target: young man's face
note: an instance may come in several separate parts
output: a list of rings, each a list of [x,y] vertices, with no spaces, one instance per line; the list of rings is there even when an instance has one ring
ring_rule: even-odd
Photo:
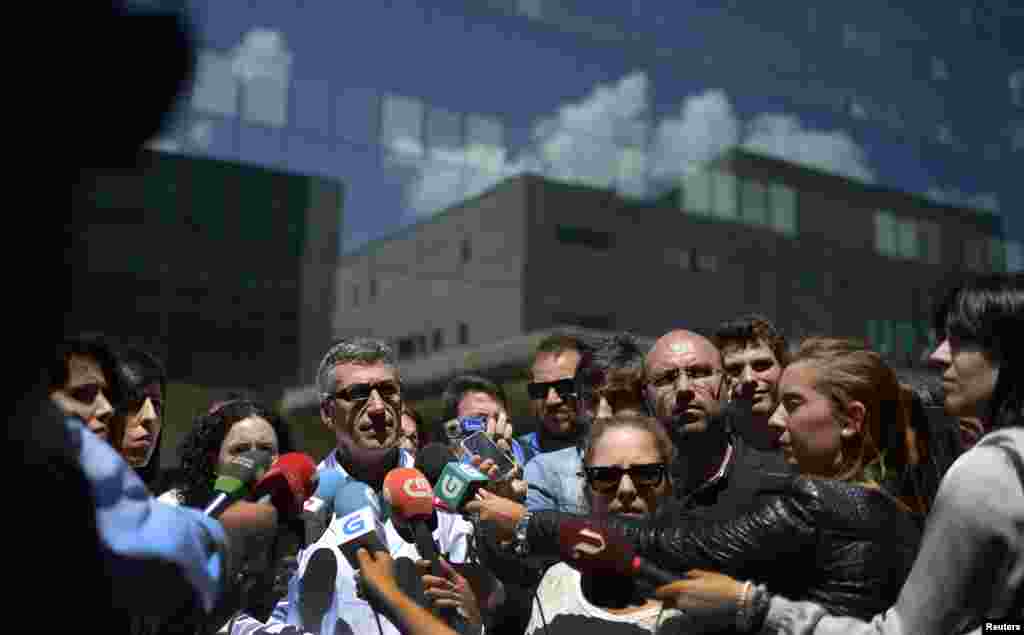
[[[781,364],[770,347],[763,342],[755,342],[746,344],[726,347],[723,352],[725,373],[732,379],[733,384],[751,382],[755,384],[752,409],[753,413],[766,419],[771,416],[778,404],[778,385],[782,370]]]

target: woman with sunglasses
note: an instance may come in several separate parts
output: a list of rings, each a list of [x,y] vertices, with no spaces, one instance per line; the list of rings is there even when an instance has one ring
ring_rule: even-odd
[[[673,446],[663,427],[654,418],[631,415],[618,415],[596,420],[590,432],[583,458],[583,475],[586,481],[585,498],[596,514],[648,518],[656,512],[660,503],[671,495],[672,484],[668,476],[674,452]],[[526,635],[537,633],[576,635],[590,624],[603,633],[675,632],[679,629],[668,626],[682,618],[678,611],[664,610],[660,602],[645,598],[635,586],[631,578],[601,578],[585,575],[564,563],[557,563],[546,571],[539,585]]]
[[[616,519],[606,521],[624,531],[640,553],[669,571],[681,573],[694,568],[720,570],[800,599],[812,599],[839,614],[867,617],[892,604],[911,566],[921,534],[907,507],[880,489],[878,480],[884,478],[885,458],[900,464],[903,434],[884,434],[887,427],[903,430],[910,419],[897,378],[878,355],[852,340],[813,338],[804,341],[780,379],[780,404],[770,423],[782,429],[781,442],[786,459],[800,468],[800,476],[764,474],[759,490],[759,502],[743,514],[725,519],[701,517],[685,510],[668,510],[659,519],[660,525]],[[551,551],[557,544],[563,513],[540,511],[528,518],[484,500],[493,510],[482,509],[482,517],[511,516],[513,521],[499,521],[507,535],[526,536],[530,550]]]

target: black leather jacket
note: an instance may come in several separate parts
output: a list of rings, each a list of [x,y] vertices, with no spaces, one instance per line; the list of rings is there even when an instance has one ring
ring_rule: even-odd
[[[912,566],[921,535],[911,516],[888,494],[839,481],[780,475],[764,476],[761,494],[767,496],[758,507],[729,520],[714,520],[689,514],[675,516],[670,526],[655,526],[647,522],[613,518],[602,520],[623,530],[641,555],[670,572],[681,575],[692,567],[719,571],[741,580],[752,580],[787,598],[817,602],[834,615],[850,615],[866,620],[892,606]],[[548,547],[557,544],[559,521],[567,515],[554,512],[538,512],[531,520],[527,535],[531,546]]]

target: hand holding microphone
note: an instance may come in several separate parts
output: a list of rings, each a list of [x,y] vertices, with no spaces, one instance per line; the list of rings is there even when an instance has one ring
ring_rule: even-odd
[[[417,550],[422,558],[430,562],[433,575],[440,578],[444,576],[433,538],[433,530],[438,526],[434,509],[434,492],[425,476],[418,470],[411,468],[395,468],[385,476],[383,492],[385,498],[392,507],[395,522],[411,529]],[[454,616],[451,609],[441,609],[440,616],[449,623]]]
[[[426,560],[421,560],[415,563],[420,572],[425,595],[431,600],[436,607],[455,609],[473,626],[478,626],[484,623],[478,600],[468,580],[457,572],[444,558],[438,558],[444,575],[440,577],[431,574],[432,563]]]

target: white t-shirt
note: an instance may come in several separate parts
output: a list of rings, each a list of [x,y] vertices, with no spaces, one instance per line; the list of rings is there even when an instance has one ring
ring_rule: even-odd
[[[584,596],[581,584],[581,573],[564,563],[558,563],[547,570],[539,586],[525,635],[545,635],[545,621],[547,635],[640,635],[647,633],[669,634],[685,632],[685,616],[677,609],[664,609],[660,605],[627,614],[614,614],[590,603]]]

